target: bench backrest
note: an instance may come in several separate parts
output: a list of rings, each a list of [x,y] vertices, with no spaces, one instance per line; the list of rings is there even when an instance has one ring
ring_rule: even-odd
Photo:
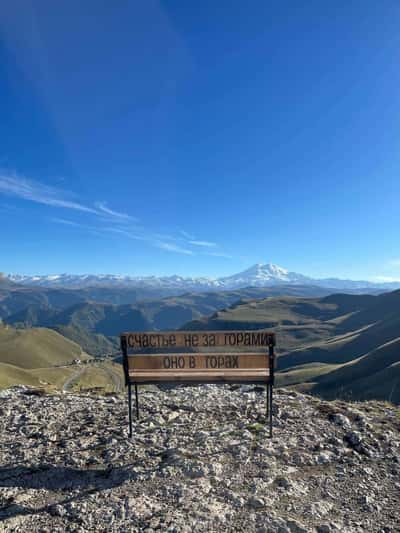
[[[205,383],[231,382],[240,383],[267,383],[273,375],[275,359],[274,352],[275,334],[256,329],[255,331],[208,331],[130,332],[121,334],[121,346],[124,357],[124,366],[126,383],[155,383],[160,382]]]

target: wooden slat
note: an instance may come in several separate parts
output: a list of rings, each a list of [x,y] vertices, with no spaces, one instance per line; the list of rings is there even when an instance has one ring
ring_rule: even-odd
[[[202,369],[196,370],[192,370],[188,369],[183,371],[174,369],[172,370],[159,370],[137,369],[129,369],[129,375],[150,374],[155,375],[162,374],[168,375],[184,373],[187,374],[200,374],[205,375],[228,374],[236,375],[251,374],[262,374],[269,375],[269,369],[263,368],[256,368],[252,369],[246,369],[224,370],[206,370]]]
[[[268,347],[275,344],[275,336],[273,333],[260,330],[238,331],[198,331],[200,332],[186,331],[150,332],[127,332],[121,334],[121,345],[126,347],[128,353],[136,353],[145,350],[170,350],[174,348],[183,348],[192,351],[204,349],[220,348],[231,349],[246,349],[250,351],[255,348],[259,349]]]
[[[254,382],[266,382],[269,377],[269,370],[262,369],[257,371],[235,371],[191,372],[161,371],[141,371],[129,372],[129,377],[132,382],[205,382],[241,382],[245,381]]]
[[[244,370],[255,369],[264,369],[269,368],[268,355],[257,353],[234,354],[230,353],[200,354],[196,353],[191,355],[183,354],[166,354],[160,355],[156,354],[146,355],[136,355],[128,356],[128,366],[129,370],[152,370],[177,371],[184,372],[196,370],[233,370],[240,369]]]

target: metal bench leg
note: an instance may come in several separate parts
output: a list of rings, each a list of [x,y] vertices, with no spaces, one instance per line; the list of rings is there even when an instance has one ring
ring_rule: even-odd
[[[129,422],[129,438],[132,438],[132,433],[133,435],[132,428],[132,408],[131,389],[131,385],[129,382],[128,387],[128,402]]]
[[[138,388],[136,382],[135,384],[135,389],[136,405],[136,416],[138,420],[139,418],[139,409],[138,392]]]
[[[271,439],[272,437],[272,428],[273,424],[272,424],[273,404],[273,386],[272,382],[269,386],[269,435]]]

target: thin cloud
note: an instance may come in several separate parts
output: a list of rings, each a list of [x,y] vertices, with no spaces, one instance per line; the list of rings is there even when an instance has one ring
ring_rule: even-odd
[[[0,175],[0,192],[7,195],[21,198],[27,200],[46,205],[76,210],[89,213],[98,214],[98,213],[95,209],[73,201],[68,200],[62,197],[60,193],[57,189],[23,178],[15,176],[9,176],[2,174],[4,175]]]
[[[194,255],[194,253],[192,250],[186,249],[174,244],[162,242],[157,242],[156,245],[159,248],[170,252],[174,252],[186,255]]]
[[[189,244],[196,246],[207,247],[216,247],[217,245],[216,243],[208,241],[195,240],[191,240],[190,239]]]
[[[190,247],[197,248],[212,249],[218,246],[215,242],[197,239],[191,234],[181,229],[176,236],[153,232],[138,224],[136,219],[130,215],[113,210],[106,202],[97,201],[93,206],[84,204],[71,198],[71,193],[15,174],[0,173],[0,194],[18,198],[48,206],[94,215],[92,223],[87,224],[61,217],[54,217],[49,219],[54,223],[77,228],[82,228],[91,233],[104,236],[104,232],[110,232],[134,240],[146,242],[155,247],[166,251],[191,256],[200,254],[205,255],[230,258],[231,256],[222,252],[195,251]]]
[[[45,185],[44,184],[15,175],[0,174],[0,193],[10,196],[13,196],[44,205],[73,210],[98,216],[102,216],[106,215],[113,218],[129,220],[133,220],[133,218],[126,214],[117,212],[107,207],[106,203],[98,202],[95,207],[88,206],[76,201],[67,199],[68,193],[59,189]]]
[[[152,234],[153,238],[161,241],[165,241],[182,242],[182,239],[178,237],[171,235],[163,233],[158,233],[158,232]]]
[[[114,217],[119,219],[132,221],[136,220],[138,220],[133,217],[125,213],[115,211],[109,208],[105,202],[96,202],[95,205],[96,208],[104,213],[109,216]]]
[[[158,248],[169,252],[173,252],[186,255],[194,255],[193,251],[182,247],[172,243],[160,241],[150,233],[146,234],[144,230],[141,235],[137,230],[133,231],[118,227],[107,226],[101,227],[95,227],[81,224],[68,220],[60,218],[52,218],[51,220],[56,223],[71,226],[83,228],[98,235],[103,234],[106,232],[114,233],[133,240],[137,240],[149,243],[149,244]]]
[[[221,252],[207,252],[203,254],[206,255],[215,257],[219,257],[223,258],[232,259],[233,257],[234,256]]]
[[[179,230],[180,234],[184,237],[189,240],[194,240],[195,238],[195,236],[189,233],[184,230]]]
[[[110,232],[119,234],[134,240],[149,241],[150,239],[144,235],[141,235],[136,232],[137,233],[134,233],[126,229],[115,227],[105,227],[104,230]]]
[[[72,221],[60,218],[50,218],[51,222],[68,226],[79,227],[87,227],[79,223]]]

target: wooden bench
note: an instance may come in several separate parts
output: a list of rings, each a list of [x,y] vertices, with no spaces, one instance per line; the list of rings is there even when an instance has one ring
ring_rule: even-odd
[[[129,434],[132,438],[132,412],[131,385],[135,386],[136,408],[136,415],[139,419],[138,385],[167,383],[174,384],[198,384],[213,383],[262,384],[267,386],[267,417],[269,417],[270,435],[272,437],[272,410],[275,356],[274,352],[275,334],[258,330],[254,331],[160,332],[137,332],[121,334],[121,346],[126,385],[128,389]]]

